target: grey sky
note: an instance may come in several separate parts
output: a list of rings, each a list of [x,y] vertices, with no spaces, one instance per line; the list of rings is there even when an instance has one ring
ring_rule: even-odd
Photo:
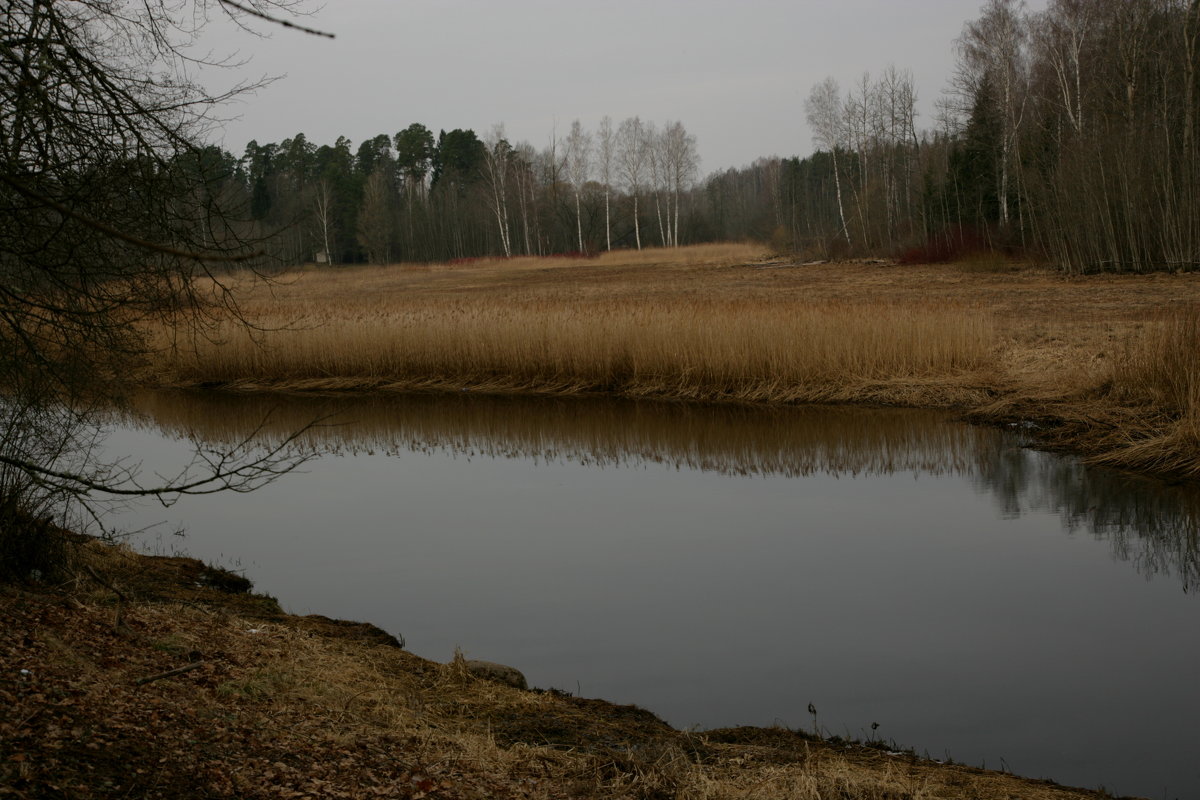
[[[932,102],[941,92],[955,64],[953,43],[966,21],[977,16],[981,0],[742,0],[608,0],[602,3],[550,0],[332,0],[307,22],[337,35],[333,41],[260,25],[271,37],[261,41],[221,28],[216,47],[252,56],[252,63],[237,74],[286,76],[228,110],[240,117],[226,124],[224,146],[239,155],[248,140],[277,141],[301,132],[319,144],[345,135],[355,142],[419,122],[433,129],[472,128],[481,135],[502,121],[512,142],[525,140],[542,149],[555,129],[562,138],[576,117],[591,131],[606,113],[616,122],[633,114],[658,123],[678,119],[698,138],[702,174],[748,163],[761,156],[807,154],[813,149],[802,106],[813,84],[832,74],[845,88],[865,70],[875,74],[891,64],[912,70],[918,91],[919,127],[931,127]]]

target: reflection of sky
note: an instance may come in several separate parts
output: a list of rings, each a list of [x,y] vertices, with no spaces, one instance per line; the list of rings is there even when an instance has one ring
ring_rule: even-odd
[[[1183,796],[1200,789],[1189,744],[1200,701],[1194,667],[1200,654],[1194,597],[1183,595],[1176,580],[1146,580],[1092,537],[1064,537],[1059,516],[1048,511],[1000,515],[994,494],[973,491],[970,477],[900,474],[737,477],[642,462],[598,469],[555,459],[468,457],[438,452],[324,457],[256,494],[192,499],[130,515],[131,525],[164,518],[187,526],[186,549],[205,559],[240,562],[262,590],[276,594],[291,611],[365,619],[405,636],[413,652],[443,661],[460,645],[469,655],[515,664],[534,683],[646,706],[678,725],[809,724],[809,701],[831,733],[861,735],[877,720],[880,735],[958,760],[999,766],[1000,757],[1016,772],[1126,792],[1159,793],[1164,784]],[[125,430],[113,445],[151,457],[174,447],[152,434]]]

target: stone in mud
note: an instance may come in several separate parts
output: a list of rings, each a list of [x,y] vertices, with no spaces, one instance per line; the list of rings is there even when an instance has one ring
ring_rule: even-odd
[[[505,684],[521,690],[529,688],[525,676],[518,670],[509,666],[493,662],[478,660],[469,660],[464,663],[467,670],[473,675],[479,678]]]

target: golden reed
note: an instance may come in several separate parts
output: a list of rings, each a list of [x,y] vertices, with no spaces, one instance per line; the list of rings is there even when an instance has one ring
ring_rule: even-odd
[[[229,323],[173,352],[164,363],[160,382],[172,385],[213,384],[295,390],[437,388],[550,393],[605,392],[619,395],[776,402],[852,399],[866,387],[929,385],[987,368],[995,354],[994,329],[986,316],[961,308],[918,308],[882,303],[820,305],[745,301],[717,302],[686,298],[669,302],[541,299],[515,302],[488,296],[472,300],[428,299],[418,305],[407,301],[329,305],[292,320],[259,308],[251,314],[260,330]]]

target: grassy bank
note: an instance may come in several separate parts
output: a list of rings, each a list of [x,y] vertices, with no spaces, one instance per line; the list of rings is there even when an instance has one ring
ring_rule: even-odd
[[[151,558],[83,539],[70,542],[69,566],[57,588],[0,585],[0,703],[0,795],[15,797],[157,797],[715,798],[1015,798],[1059,800],[1105,796],[963,766],[922,760],[881,746],[825,741],[784,729],[727,729],[704,732],[678,732],[643,710],[546,691],[524,691],[474,678],[460,660],[441,665],[411,655],[373,626],[283,614],[272,599],[250,594],[243,580],[185,558]]]
[[[981,421],[1034,420],[1048,444],[1072,448],[1105,463],[1146,471],[1199,476],[1200,327],[1193,305],[1200,301],[1198,276],[1155,274],[1066,278],[1052,271],[995,264],[900,266],[876,263],[806,264],[767,258],[750,246],[730,245],[606,254],[597,259],[518,259],[454,264],[301,271],[269,286],[234,281],[235,294],[253,329],[226,319],[201,332],[158,331],[163,353],[146,378],[157,385],[293,391],[429,390],[549,393],[601,393],[637,397],[766,403],[853,402],[957,409]]]

